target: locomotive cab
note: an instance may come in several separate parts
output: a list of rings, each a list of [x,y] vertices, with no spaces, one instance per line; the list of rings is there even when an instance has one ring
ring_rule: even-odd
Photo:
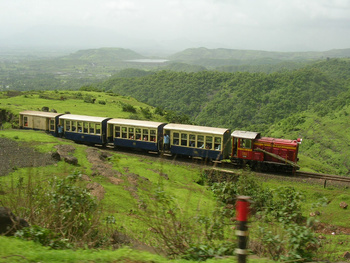
[[[234,163],[241,165],[244,163],[249,163],[250,160],[252,160],[256,159],[255,152],[253,151],[254,141],[258,138],[260,138],[260,133],[255,132],[243,131],[236,130],[231,134],[232,140],[232,149],[231,158]]]

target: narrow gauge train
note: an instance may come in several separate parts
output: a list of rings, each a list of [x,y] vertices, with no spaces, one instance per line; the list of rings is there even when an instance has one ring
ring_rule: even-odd
[[[20,128],[46,131],[55,136],[60,136],[58,126],[60,126],[66,139],[89,144],[113,145],[115,147],[124,147],[174,155],[182,155],[196,158],[209,159],[215,161],[229,160],[233,163],[240,166],[248,165],[253,168],[264,170],[293,171],[300,168],[297,163],[298,149],[302,139],[291,140],[263,137],[257,132],[242,131],[236,130],[232,132],[228,129],[189,125],[137,120],[110,118],[36,111],[22,111],[20,115],[19,122]],[[165,135],[169,136],[169,144],[164,148],[163,139]]]

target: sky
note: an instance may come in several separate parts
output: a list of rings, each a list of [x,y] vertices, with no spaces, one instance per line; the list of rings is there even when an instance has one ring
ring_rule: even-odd
[[[85,48],[114,47],[127,48],[142,51],[179,51],[189,48],[201,47],[293,52],[298,51],[325,51],[333,49],[339,49],[350,48],[350,0],[0,0],[0,46],[49,46]]]

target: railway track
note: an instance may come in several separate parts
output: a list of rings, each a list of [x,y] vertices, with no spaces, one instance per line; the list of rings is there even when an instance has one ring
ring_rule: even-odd
[[[205,169],[224,173],[233,174],[237,174],[237,170],[238,168],[231,163],[227,162],[207,162],[202,159],[190,158],[175,156],[154,154],[143,152],[136,151],[132,149],[124,149],[121,151],[125,154],[129,154],[143,156],[147,156],[151,158],[164,158],[162,159],[173,162],[175,161],[179,163],[190,165],[194,165],[200,167],[208,167]],[[350,177],[334,175],[306,172],[300,171],[296,171],[295,175],[276,173],[270,172],[262,174],[269,175],[273,175],[290,178],[304,179],[316,179],[323,180],[324,186],[328,182],[341,182],[345,183],[350,184]],[[107,147],[106,149],[116,152],[112,147]]]
[[[324,174],[315,173],[307,172],[297,171],[295,175],[297,177],[309,178],[313,178],[322,180],[329,181],[343,182],[350,183],[350,177],[334,175]]]

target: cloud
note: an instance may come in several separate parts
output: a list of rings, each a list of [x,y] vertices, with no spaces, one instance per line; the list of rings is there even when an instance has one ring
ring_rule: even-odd
[[[145,43],[162,43],[177,42],[181,39],[193,44],[211,47],[222,47],[246,49],[283,50],[303,49],[320,50],[349,47],[350,23],[350,1],[346,0],[204,0],[100,0],[62,0],[58,1],[50,0],[0,0],[0,33],[4,38],[28,32],[33,28],[42,26],[51,27],[55,30],[59,27],[72,28],[85,28],[94,31],[100,29],[104,32],[133,39],[140,44]],[[66,35],[72,38],[72,33]],[[111,39],[111,35],[105,38]]]

